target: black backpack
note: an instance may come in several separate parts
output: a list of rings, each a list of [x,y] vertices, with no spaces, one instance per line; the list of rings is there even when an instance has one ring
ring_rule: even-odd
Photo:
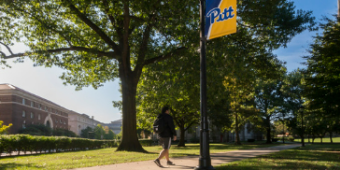
[[[153,125],[153,130],[155,133],[159,133],[158,134],[163,132],[165,128],[165,124],[163,116],[158,117],[154,122]]]

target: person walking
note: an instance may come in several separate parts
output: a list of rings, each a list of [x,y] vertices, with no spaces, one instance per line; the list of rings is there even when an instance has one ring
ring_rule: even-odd
[[[158,118],[162,117],[163,121],[162,122],[164,126],[164,130],[160,133],[158,134],[159,140],[160,145],[162,145],[163,150],[160,152],[159,157],[155,160],[154,161],[157,166],[162,167],[163,167],[160,162],[160,160],[164,157],[165,157],[167,161],[167,165],[174,165],[173,162],[170,161],[169,156],[169,150],[171,146],[171,139],[173,139],[173,141],[177,140],[177,136],[176,134],[175,127],[173,119],[171,115],[169,115],[170,111],[169,107],[165,106],[162,109],[161,115],[160,113],[157,118]]]

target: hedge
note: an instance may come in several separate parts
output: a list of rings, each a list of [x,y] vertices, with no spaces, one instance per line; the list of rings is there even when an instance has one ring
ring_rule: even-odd
[[[287,141],[294,142],[294,137],[288,136],[290,137],[284,137],[284,140]],[[279,141],[277,140],[282,140],[282,137],[275,137],[273,138],[272,139],[273,143],[275,139],[275,142]]]
[[[56,152],[69,151],[82,150],[93,149],[113,147],[117,146],[118,142],[114,140],[99,140],[80,138],[64,137],[58,136],[52,137],[54,136],[42,136],[20,135],[2,135],[0,138],[0,155],[5,152],[10,154],[14,151],[18,151],[18,156],[22,152],[26,153],[28,151],[32,152],[33,150],[37,153],[41,153],[42,151],[47,152]]]

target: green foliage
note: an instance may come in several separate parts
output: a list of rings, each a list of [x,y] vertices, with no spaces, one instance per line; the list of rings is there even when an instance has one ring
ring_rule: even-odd
[[[94,133],[92,128],[90,127],[88,127],[82,130],[81,131],[80,137],[85,138],[94,139]]]
[[[282,94],[281,89],[283,85],[283,81],[286,69],[281,62],[277,61],[274,61],[277,66],[278,70],[276,78],[258,78],[256,82],[255,93],[255,101],[254,101],[256,108],[258,111],[262,120],[259,125],[260,125],[262,129],[266,131],[267,135],[266,134],[267,142],[268,143],[270,143],[272,127],[272,120],[277,118],[278,114],[283,112],[282,111],[282,110],[284,103],[283,104],[284,99]]]
[[[166,2],[147,0],[118,0],[90,1],[76,0],[70,1],[48,0],[2,0],[0,4],[0,18],[7,21],[0,24],[6,29],[0,29],[0,35],[6,35],[1,41],[5,47],[9,47],[9,43],[15,40],[22,41],[30,47],[31,51],[19,54],[6,55],[0,52],[1,58],[8,58],[24,56],[29,56],[37,65],[49,67],[54,65],[67,70],[61,77],[66,84],[76,85],[77,90],[90,85],[96,88],[100,87],[104,82],[111,81],[119,77],[122,83],[122,105],[124,126],[122,146],[119,150],[143,150],[138,146],[136,132],[136,104],[135,99],[137,86],[144,67],[168,58],[186,58],[185,51],[196,53],[199,41],[199,23],[198,2],[193,0],[170,0]],[[247,60],[257,66],[266,65],[268,60],[260,60],[272,55],[270,51],[285,45],[293,36],[314,25],[314,20],[311,16],[311,12],[299,10],[295,12],[293,3],[285,0],[276,0],[272,1],[264,0],[257,1],[249,0],[239,0],[238,5],[238,15],[241,19],[237,22],[245,31],[224,40],[229,47],[214,48],[220,45],[219,40],[207,44],[215,49],[217,57],[228,57],[246,48],[248,44],[255,42],[257,50],[253,50],[253,55],[246,53]],[[173,106],[174,111],[180,114],[187,113],[197,114],[197,104],[199,97],[192,97],[195,101],[190,103],[187,97],[193,94],[197,96],[197,81],[191,90],[179,90],[178,93],[183,93],[181,98],[181,107]],[[237,37],[248,31],[251,41],[238,41]],[[264,69],[258,73],[265,74]],[[232,48],[236,45],[243,48]],[[197,71],[196,64],[192,69]],[[190,117],[185,117],[187,123]],[[181,127],[189,127],[189,124]],[[175,106],[175,102],[170,104]]]
[[[138,108],[138,118],[140,127],[143,125],[147,126],[146,130],[150,130],[153,122],[160,113],[162,107],[166,105],[170,106],[171,114],[173,117],[175,123],[180,130],[180,139],[179,146],[184,146],[184,133],[193,125],[198,123],[199,115],[199,65],[197,56],[191,56],[187,54],[182,54],[186,57],[181,57],[178,59],[170,59],[165,62],[162,62],[146,67],[138,88],[138,101],[140,104]]]
[[[22,150],[25,154],[28,151],[33,151],[40,152],[48,150],[50,152],[54,150],[58,152],[74,150],[80,150],[93,149],[111,147],[117,146],[117,142],[113,140],[94,140],[78,138],[62,137],[51,137],[41,136],[19,135],[2,135],[0,138],[0,154],[5,152],[10,153],[17,150],[19,155]]]
[[[28,125],[24,128],[20,129],[18,133],[21,134],[26,134],[40,136],[61,136],[76,137],[76,134],[70,130],[57,128],[58,129],[53,129],[49,127],[42,124],[31,124],[33,125]]]
[[[140,138],[139,142],[140,142],[142,146],[151,146],[155,145],[155,142],[154,140],[144,139],[141,140]],[[156,143],[157,146],[159,144],[157,143]]]
[[[61,129],[57,128],[58,129],[54,129],[53,132],[53,136],[65,136],[72,137],[76,137],[76,134],[73,132],[69,130],[65,129]]]
[[[340,87],[340,49],[339,35],[340,33],[340,25],[338,21],[334,21],[325,17],[326,23],[320,24],[320,26],[323,30],[323,34],[315,36],[313,43],[310,48],[310,55],[305,57],[307,60],[307,68],[304,72],[305,77],[305,87],[304,94],[308,100],[309,119],[313,120],[313,125],[311,125],[309,130],[315,134],[322,134],[316,136],[323,136],[326,130],[330,133],[335,132],[340,132],[340,118],[339,114],[340,92],[339,85]]]
[[[3,121],[0,120],[0,134],[3,134],[7,132],[12,125],[12,124],[7,125],[9,126],[3,125]]]

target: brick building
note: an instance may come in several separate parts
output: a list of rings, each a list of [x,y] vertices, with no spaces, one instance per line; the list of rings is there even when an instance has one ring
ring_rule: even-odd
[[[11,123],[14,125],[10,128],[9,133],[12,134],[17,133],[20,129],[32,124],[43,124],[48,126],[54,129],[58,128],[63,129],[68,129],[68,113],[71,111],[52,102],[41,97],[26,91],[10,84],[0,84],[0,120],[3,120],[5,125]]]

